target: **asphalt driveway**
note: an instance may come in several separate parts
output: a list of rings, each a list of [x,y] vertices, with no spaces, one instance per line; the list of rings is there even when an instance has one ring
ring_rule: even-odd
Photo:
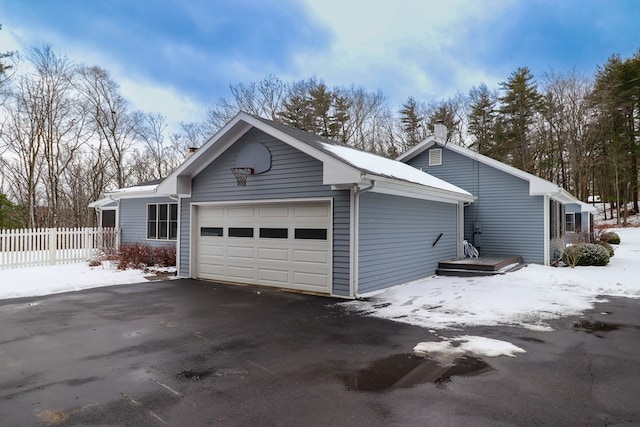
[[[104,288],[65,294],[0,302],[0,426],[53,425],[209,426],[214,425],[350,425],[497,426],[506,425],[640,425],[640,302],[617,298],[582,317],[556,321],[556,333],[534,332],[516,328],[479,328],[441,333],[447,336],[470,334],[507,340],[528,351],[515,358],[466,359],[467,370],[448,371],[412,357],[411,349],[419,342],[439,339],[425,329],[348,313],[335,304],[338,300],[256,288],[229,286],[191,280],[177,280]]]

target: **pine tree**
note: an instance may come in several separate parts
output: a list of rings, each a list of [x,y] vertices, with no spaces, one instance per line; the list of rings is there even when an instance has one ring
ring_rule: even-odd
[[[442,123],[448,130],[446,142],[450,142],[454,134],[460,123],[455,106],[452,102],[448,101],[440,103],[429,117],[431,126],[437,123]]]
[[[469,94],[470,104],[470,110],[468,114],[468,132],[474,137],[474,141],[472,145],[480,154],[491,155],[491,151],[495,144],[496,110],[497,99],[495,94],[491,92],[483,82],[479,87],[473,87]]]
[[[505,94],[499,98],[501,104],[500,117],[504,131],[504,139],[498,142],[506,156],[503,160],[519,168],[532,173],[536,173],[535,160],[533,154],[535,150],[531,128],[539,111],[541,99],[532,72],[526,67],[522,67],[512,73],[508,81],[500,83],[500,87]]]
[[[405,150],[417,145],[421,140],[423,125],[424,127],[423,121],[419,115],[417,102],[413,97],[409,97],[407,101],[403,105],[399,113],[400,115],[400,120],[404,136],[405,144]]]

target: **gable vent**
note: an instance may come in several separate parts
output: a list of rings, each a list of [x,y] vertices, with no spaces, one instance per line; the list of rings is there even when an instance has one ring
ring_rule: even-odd
[[[441,147],[436,149],[430,149],[429,152],[429,166],[437,166],[442,165],[442,151]]]

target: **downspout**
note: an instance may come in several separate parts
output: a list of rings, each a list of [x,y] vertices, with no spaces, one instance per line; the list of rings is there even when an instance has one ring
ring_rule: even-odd
[[[543,265],[547,266],[550,265],[549,255],[550,247],[550,207],[549,207],[551,198],[547,195],[543,195],[543,231],[544,235],[543,242]]]
[[[359,199],[360,195],[373,189],[374,189],[376,182],[372,180],[370,185],[364,188],[355,183],[353,187],[353,207],[352,211],[353,215],[352,245],[351,264],[352,265],[351,278],[352,285],[350,287],[350,298],[358,298],[358,293],[357,289],[359,284],[359,203]]]
[[[181,226],[182,219],[181,216],[181,200],[179,195],[174,196],[172,195],[168,195],[168,198],[177,202],[177,208],[178,222],[177,226],[176,247],[176,276],[180,278],[180,260]]]

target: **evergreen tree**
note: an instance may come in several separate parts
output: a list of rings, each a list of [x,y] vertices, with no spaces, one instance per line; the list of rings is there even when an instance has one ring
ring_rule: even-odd
[[[536,172],[534,153],[535,149],[531,128],[539,111],[541,97],[537,89],[533,74],[527,67],[522,67],[512,73],[508,81],[499,84],[504,94],[499,99],[501,103],[500,116],[504,132],[504,139],[497,142],[501,147],[504,157],[499,159],[519,168],[532,173]]]
[[[313,117],[314,127],[311,131],[319,135],[326,137],[333,137],[331,111],[334,97],[332,93],[329,91],[324,83],[320,83],[309,89],[309,95],[308,99],[309,103],[309,110]]]
[[[460,124],[455,106],[452,102],[446,101],[439,104],[435,109],[430,116],[430,123],[432,128],[435,123],[442,123],[448,130],[446,142],[450,142],[454,133]]]
[[[473,87],[469,94],[470,103],[468,117],[468,133],[474,137],[474,141],[472,145],[479,153],[491,156],[492,149],[495,143],[496,111],[496,106],[497,102],[496,95],[490,91],[483,82],[479,87]]]
[[[406,150],[416,145],[421,141],[424,130],[424,124],[422,119],[419,115],[417,102],[413,97],[409,97],[407,101],[403,105],[399,113],[400,115],[400,120],[404,137],[405,150]]]
[[[592,101],[597,107],[597,122],[598,140],[600,145],[601,171],[603,186],[608,182],[613,183],[613,187],[608,191],[603,187],[603,195],[611,201],[620,202],[633,201],[635,210],[638,211],[638,157],[640,149],[638,138],[640,131],[640,125],[637,120],[640,115],[640,52],[633,57],[623,61],[618,55],[611,56],[605,65],[598,68]]]
[[[4,193],[0,193],[0,229],[10,229],[21,228],[26,225],[26,215],[24,209],[10,201]]]

